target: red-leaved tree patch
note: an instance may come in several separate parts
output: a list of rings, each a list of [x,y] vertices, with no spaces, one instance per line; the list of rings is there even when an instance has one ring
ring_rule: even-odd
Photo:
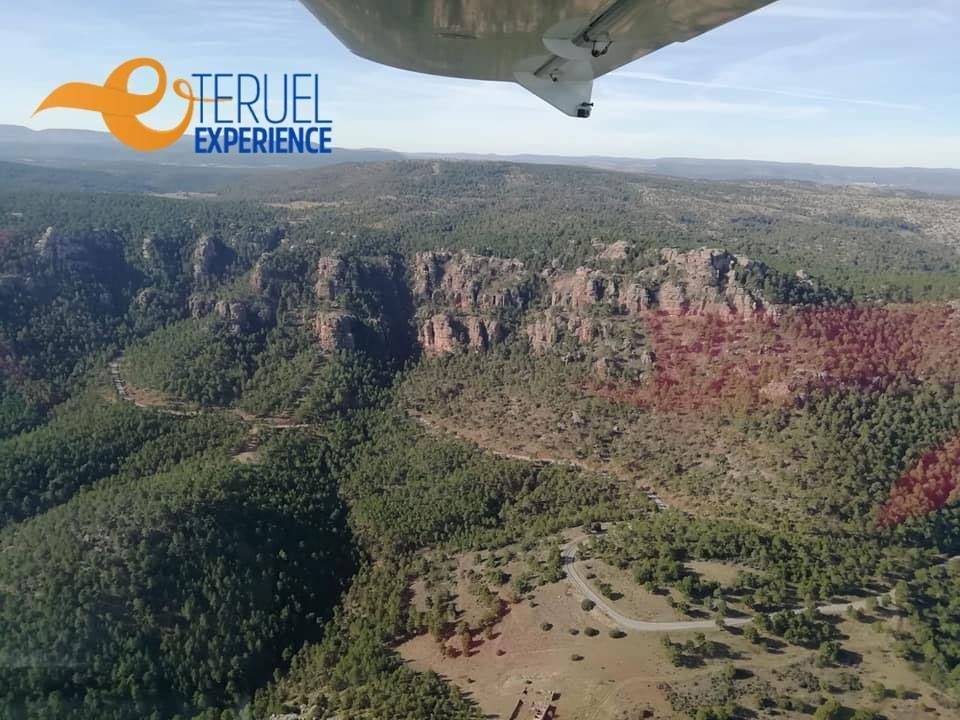
[[[705,315],[650,314],[645,317],[656,365],[651,377],[639,385],[604,383],[591,388],[599,394],[664,411],[748,410],[769,404],[789,404],[816,388],[884,389],[897,382],[960,381],[960,311],[948,305],[920,305],[885,308],[838,308],[791,311],[778,318],[770,315],[752,320]]]
[[[655,361],[653,372],[640,384],[608,382],[590,388],[598,394],[672,414],[743,413],[769,406],[794,404],[814,389],[882,390],[895,385],[960,382],[960,309],[949,305],[912,305],[881,308],[840,308],[801,310],[752,320],[705,315],[651,314],[645,317]],[[960,499],[960,438],[930,452],[899,480],[879,515],[879,525],[890,526],[937,510]]]
[[[889,500],[882,507],[878,516],[878,525],[885,527],[890,527],[901,523],[908,519],[923,516],[960,500],[960,436],[940,447],[926,453],[917,464],[901,477],[895,485]]]

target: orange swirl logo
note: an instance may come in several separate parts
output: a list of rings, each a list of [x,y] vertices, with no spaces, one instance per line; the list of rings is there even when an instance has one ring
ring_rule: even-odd
[[[46,97],[35,110],[34,115],[44,110],[52,108],[67,108],[100,112],[109,130],[119,141],[136,150],[143,151],[155,151],[171,146],[184,135],[191,122],[195,103],[203,100],[195,96],[189,82],[183,79],[176,79],[171,87],[178,96],[189,102],[182,120],[173,128],[168,130],[156,130],[142,123],[137,116],[150,111],[160,103],[166,92],[167,73],[161,63],[151,58],[135,58],[125,62],[112,71],[103,85],[78,82],[67,83],[57,88]],[[127,89],[131,74],[142,68],[150,68],[157,74],[157,86],[152,92],[144,94],[132,93]]]

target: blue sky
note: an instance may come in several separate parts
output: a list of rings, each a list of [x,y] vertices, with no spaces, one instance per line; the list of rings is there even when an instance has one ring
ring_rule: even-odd
[[[674,45],[601,78],[595,85],[595,114],[589,121],[567,118],[514,84],[477,82],[420,75],[377,65],[352,55],[295,0],[89,0],[85,2],[7,0],[0,29],[0,122],[42,127],[103,128],[99,115],[54,109],[30,119],[33,109],[52,88],[68,80],[99,82],[124,59],[145,55],[160,59],[174,78],[200,71],[273,73],[319,72],[327,117],[334,118],[334,144],[344,147],[381,147],[407,151],[738,158],[862,165],[960,167],[960,42],[960,2],[947,0],[784,0],[685,44]],[[157,127],[174,126],[183,103],[172,97],[146,119]]]

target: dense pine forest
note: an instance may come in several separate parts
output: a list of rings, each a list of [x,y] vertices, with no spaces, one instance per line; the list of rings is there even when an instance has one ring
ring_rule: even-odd
[[[102,176],[22,172],[0,184],[0,719],[309,718],[474,719],[489,715],[479,700],[450,680],[404,661],[400,644],[430,635],[440,644],[495,636],[501,596],[521,604],[535,588],[564,580],[558,533],[577,527],[591,534],[589,554],[697,618],[731,605],[758,615],[755,632],[814,653],[829,667],[843,654],[841,632],[812,609],[835,598],[888,594],[895,655],[937,692],[938,708],[960,708],[960,567],[960,473],[956,467],[960,420],[960,245],[942,221],[954,200],[788,184],[698,183],[580,169],[498,163],[388,162],[232,178],[219,173],[197,182],[211,197],[170,197],[118,191]],[[483,557],[472,586],[490,616],[472,626],[447,598],[414,603],[413,584],[439,586],[451,558]],[[766,704],[730,697],[691,704],[671,689],[677,717],[756,717]],[[692,561],[751,568],[727,583],[694,577]],[[667,656],[693,667],[703,647],[664,640]],[[821,693],[820,713],[837,690],[803,687],[797,694]],[[647,495],[651,486],[673,506],[664,512]]]

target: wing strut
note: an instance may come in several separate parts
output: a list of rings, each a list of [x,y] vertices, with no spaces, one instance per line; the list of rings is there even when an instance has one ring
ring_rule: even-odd
[[[604,56],[613,44],[610,31],[635,4],[635,0],[613,0],[605,9],[592,18],[571,18],[554,25],[544,34],[543,43],[549,55],[522,60],[515,68],[515,80],[525,88],[568,115],[581,118],[589,118],[593,107],[591,100],[594,72],[591,60]]]

